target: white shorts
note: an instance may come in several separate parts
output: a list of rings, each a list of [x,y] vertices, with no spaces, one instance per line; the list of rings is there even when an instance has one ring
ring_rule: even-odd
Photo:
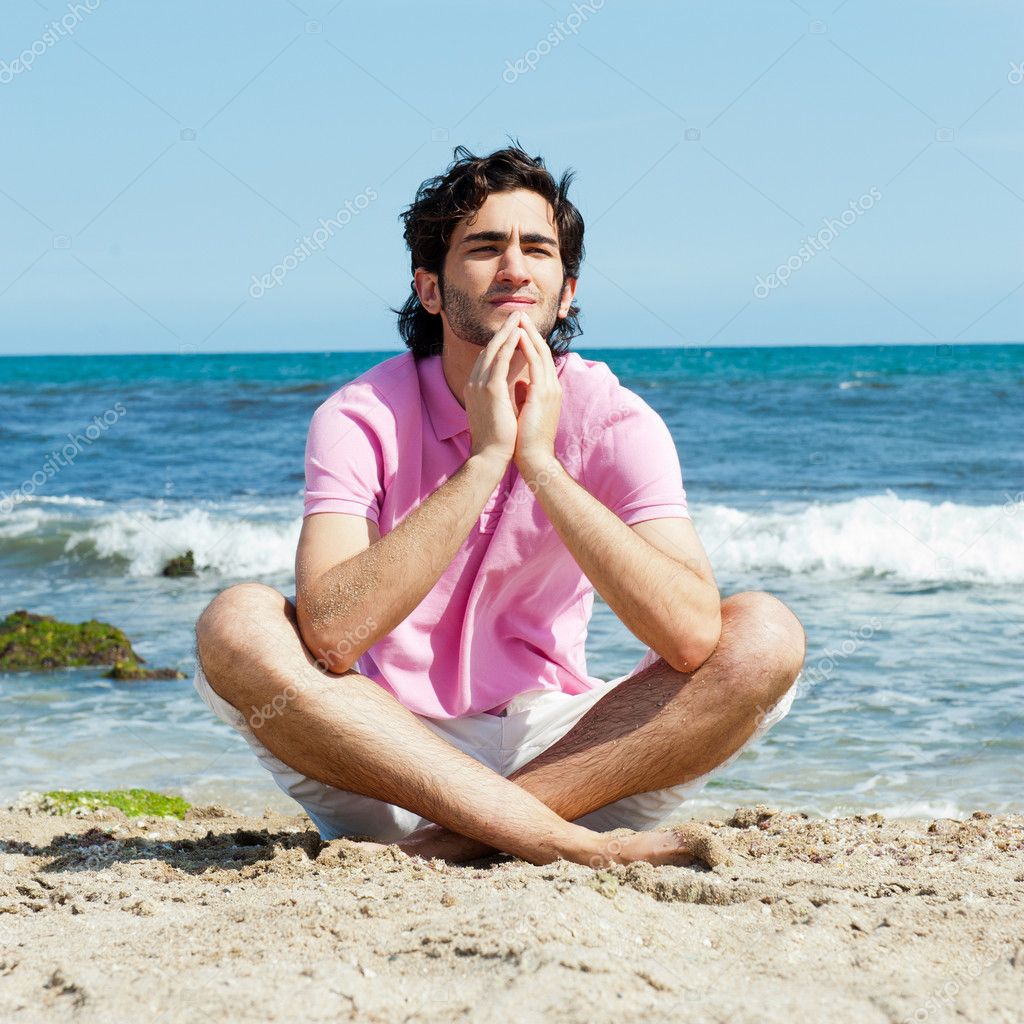
[[[631,671],[582,694],[572,695],[557,691],[529,691],[514,698],[503,715],[479,714],[453,719],[434,719],[417,716],[423,724],[452,745],[505,778],[529,762],[564,736],[602,696],[632,675],[656,661],[659,657],[651,648]],[[360,836],[393,843],[430,822],[419,814],[371,797],[338,789],[304,776],[274,756],[254,734],[244,714],[218,695],[212,688],[198,665],[193,685],[211,711],[243,735],[261,765],[271,773],[277,785],[302,806],[325,840],[346,836]],[[706,774],[674,787],[629,796],[580,817],[575,823],[601,832],[623,827],[635,830],[649,830],[660,824],[761,737],[788,713],[797,692],[797,681],[763,717],[750,738],[731,757]]]

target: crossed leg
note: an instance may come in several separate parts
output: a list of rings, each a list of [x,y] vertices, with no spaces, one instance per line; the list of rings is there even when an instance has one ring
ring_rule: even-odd
[[[764,592],[743,592],[722,600],[722,637],[713,655],[693,673],[679,673],[661,659],[625,680],[603,697],[558,742],[508,777],[569,821],[629,795],[671,787],[703,775],[726,760],[749,739],[761,719],[792,685],[801,670],[806,650],[805,634],[797,618],[781,601]],[[494,853],[483,845],[435,824],[419,830],[397,843],[404,852],[458,862]],[[646,838],[664,842],[663,833]]]
[[[408,837],[400,845],[406,852],[464,860],[497,849],[539,864],[563,858],[581,863],[614,862],[691,863],[698,843],[683,830],[635,834],[613,840],[572,823],[575,818],[628,795],[675,785],[703,774],[730,756],[751,736],[761,715],[789,688],[803,663],[804,637],[799,622],[781,602],[763,593],[744,593],[726,599],[722,605],[722,638],[714,654],[695,673],[678,673],[661,660],[607,693],[559,742],[508,780],[445,742],[377,684],[353,670],[337,677],[320,671],[301,639],[291,604],[278,592],[257,583],[231,587],[213,600],[197,622],[197,649],[206,677],[216,692],[241,711],[273,707],[281,712],[252,718],[253,731],[276,757],[311,779],[406,808],[437,824]]]

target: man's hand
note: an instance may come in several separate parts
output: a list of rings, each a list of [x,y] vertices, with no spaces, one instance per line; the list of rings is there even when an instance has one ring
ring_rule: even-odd
[[[517,366],[510,365],[522,331],[518,319],[521,314],[515,310],[498,330],[476,359],[464,389],[463,396],[471,433],[471,455],[483,455],[506,467],[514,454],[518,430],[513,396],[510,392],[511,380],[522,370],[521,356]]]
[[[555,457],[555,438],[559,422],[562,392],[551,351],[527,313],[519,312],[519,329],[516,334],[517,349],[525,355],[529,372],[525,401],[518,415],[518,431],[513,456],[521,476],[528,481],[549,466]]]

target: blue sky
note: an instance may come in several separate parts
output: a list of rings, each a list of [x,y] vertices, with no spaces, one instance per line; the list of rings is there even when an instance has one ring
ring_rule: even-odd
[[[223,3],[7,0],[0,34],[0,113],[5,145],[0,184],[0,354],[399,349],[392,313],[408,294],[410,276],[399,216],[422,180],[444,170],[457,143],[486,154],[514,137],[558,174],[570,165],[578,172],[573,196],[587,223],[587,257],[578,293],[585,331],[579,347],[1017,341],[1024,337],[1024,11],[1017,2],[902,2],[786,0],[722,4],[612,0],[432,3],[280,0]],[[260,295],[254,286],[325,220],[346,210],[324,245]]]

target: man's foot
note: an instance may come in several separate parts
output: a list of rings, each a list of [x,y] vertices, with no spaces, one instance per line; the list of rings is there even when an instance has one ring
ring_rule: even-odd
[[[687,866],[698,863],[711,867],[730,863],[725,844],[707,826],[691,823],[661,830],[634,832],[620,830],[611,834],[593,833],[595,841],[590,848],[565,858],[597,868],[642,861],[657,865],[672,865]],[[398,847],[408,855],[431,859],[436,858],[455,864],[499,853],[484,844],[434,824],[418,830],[399,842]]]
[[[437,858],[452,864],[462,863],[491,855],[499,855],[499,851],[485,844],[449,830],[441,826],[433,824],[422,827],[397,843],[400,850],[411,856],[418,856],[428,860]]]
[[[655,865],[671,865],[688,866],[696,863],[703,864],[710,868],[731,862],[725,845],[711,829],[701,824],[691,823],[663,829],[628,833],[612,836],[600,836],[598,851],[585,862],[596,869],[614,864],[628,864],[636,862],[646,862]]]

